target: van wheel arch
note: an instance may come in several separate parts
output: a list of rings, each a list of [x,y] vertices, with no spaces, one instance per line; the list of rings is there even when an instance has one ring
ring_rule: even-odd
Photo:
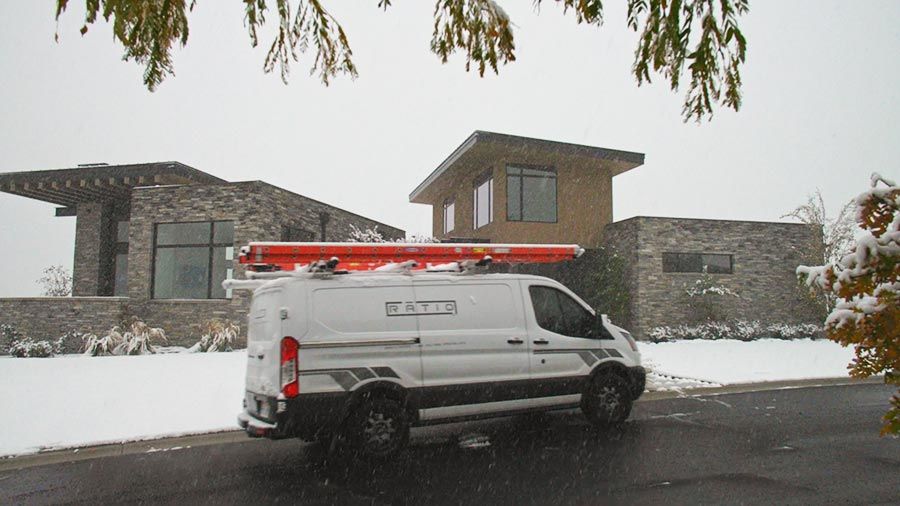
[[[605,374],[614,374],[619,376],[630,383],[630,379],[627,367],[620,362],[614,360],[610,360],[598,364],[591,372],[585,385],[589,385],[597,376]]]
[[[368,383],[353,391],[345,406],[343,417],[344,420],[357,407],[364,401],[371,398],[379,397],[393,400],[399,402],[401,406],[408,409],[408,392],[402,385],[389,381],[381,381]]]

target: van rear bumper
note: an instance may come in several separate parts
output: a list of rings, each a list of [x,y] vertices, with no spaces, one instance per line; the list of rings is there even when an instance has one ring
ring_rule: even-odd
[[[273,419],[261,419],[246,411],[238,414],[238,424],[251,437],[263,437],[271,439],[280,439],[294,437],[311,440],[321,431],[332,431],[340,425],[346,412],[347,394],[336,393],[334,394],[303,394],[289,399],[265,398],[275,413]]]
[[[628,367],[628,371],[631,387],[632,399],[635,400],[639,398],[644,392],[646,385],[646,370],[641,366]]]

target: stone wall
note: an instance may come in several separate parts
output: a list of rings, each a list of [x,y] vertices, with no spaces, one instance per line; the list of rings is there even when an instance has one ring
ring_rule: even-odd
[[[101,247],[107,239],[104,233],[108,228],[108,206],[100,203],[82,203],[77,206],[77,211],[74,258],[73,265],[73,296],[95,296],[100,295],[100,284],[103,259],[101,255]]]
[[[717,308],[721,319],[757,320],[764,323],[821,323],[824,317],[823,310],[809,299],[800,287],[795,272],[797,265],[822,261],[822,228],[800,224],[638,217],[607,225],[604,241],[611,247],[619,247],[630,260],[629,276],[632,289],[630,326],[642,339],[652,327],[695,323],[697,314],[688,307],[686,288],[702,277],[700,273],[663,273],[661,255],[665,252],[701,253],[733,254],[733,274],[709,274],[714,283],[737,293],[740,297],[720,296]]]
[[[37,340],[54,340],[71,331],[100,333],[121,322],[128,299],[117,297],[32,297],[30,298],[0,298],[0,324],[8,324],[13,326],[24,335]],[[71,348],[67,351],[78,351]],[[4,354],[7,350],[0,350]]]

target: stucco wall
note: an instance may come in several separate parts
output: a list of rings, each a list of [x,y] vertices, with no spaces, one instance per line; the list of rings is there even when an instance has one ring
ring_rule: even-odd
[[[435,183],[428,194],[438,196],[433,202],[433,236],[441,238],[457,237],[487,239],[492,242],[539,243],[577,243],[586,247],[598,246],[604,225],[612,221],[612,170],[617,162],[563,154],[545,150],[524,148],[512,150],[502,147],[482,148],[477,155],[472,155]],[[507,221],[507,199],[506,168],[508,164],[518,164],[551,167],[557,170],[557,223]],[[473,182],[487,170],[491,171],[494,182],[493,207],[493,222],[477,229],[473,229]],[[443,234],[443,202],[447,199],[455,200],[455,229],[448,234]]]

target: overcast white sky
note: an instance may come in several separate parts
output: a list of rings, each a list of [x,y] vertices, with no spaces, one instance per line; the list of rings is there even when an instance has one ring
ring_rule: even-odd
[[[625,28],[624,0],[607,0],[605,27],[578,26],[549,0],[537,14],[528,0],[499,0],[514,20],[518,61],[485,78],[464,71],[461,57],[443,65],[429,50],[433,1],[399,0],[385,13],[374,2],[324,2],[347,29],[361,76],[355,82],[342,77],[328,89],[307,75],[308,59],[295,66],[289,86],[261,71],[265,48],[251,49],[243,25],[242,1],[201,1],[190,17],[190,44],[175,54],[175,75],[152,94],[141,85],[142,67],[121,61],[122,48],[113,43],[109,28],[101,22],[81,38],[82,1],[75,0],[59,25],[60,43],[54,43],[54,1],[0,1],[5,14],[0,21],[0,172],[70,167],[87,162],[123,163],[176,160],[232,181],[259,179],[414,232],[430,233],[430,208],[408,203],[408,193],[473,130],[480,129],[647,153],[645,165],[614,179],[614,219],[645,215],[775,221],[819,187],[831,212],[864,188],[873,169],[895,178],[900,177],[900,1],[751,1],[751,12],[741,20],[750,48],[743,74],[744,105],[740,113],[721,109],[710,124],[681,123],[682,92],[673,94],[662,81],[638,88],[630,72],[636,36]],[[53,205],[0,192],[0,296],[38,295],[37,279],[45,265],[72,265],[75,218],[53,218]]]

